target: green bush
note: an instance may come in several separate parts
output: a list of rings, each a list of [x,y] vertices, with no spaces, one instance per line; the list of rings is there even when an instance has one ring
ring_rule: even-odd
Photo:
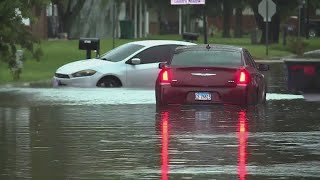
[[[289,39],[288,47],[290,52],[294,53],[295,54],[300,57],[303,56],[304,53],[306,49],[309,44],[310,43],[308,43],[301,38],[295,37],[293,37]]]

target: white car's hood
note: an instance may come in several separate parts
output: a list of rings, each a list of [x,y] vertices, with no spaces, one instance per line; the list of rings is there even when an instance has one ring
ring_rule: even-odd
[[[114,64],[114,62],[110,62],[105,60],[95,59],[88,59],[84,60],[81,60],[69,63],[64,65],[59,68],[58,67],[57,73],[66,74],[70,74],[83,70],[91,69],[93,70],[97,70],[103,66],[108,65]]]

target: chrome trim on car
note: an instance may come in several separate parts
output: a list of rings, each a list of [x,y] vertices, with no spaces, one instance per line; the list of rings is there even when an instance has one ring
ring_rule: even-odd
[[[207,73],[190,73],[194,76],[205,76],[203,77],[210,76],[214,76],[217,74]]]

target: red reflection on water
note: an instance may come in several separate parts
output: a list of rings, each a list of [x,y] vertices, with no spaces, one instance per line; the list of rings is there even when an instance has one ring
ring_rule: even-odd
[[[161,158],[162,162],[161,167],[161,179],[164,180],[168,180],[169,164],[168,147],[169,142],[168,125],[168,112],[163,112],[163,113],[161,116],[161,122],[162,126],[161,129],[161,135],[162,139],[161,144],[162,145],[161,152]]]
[[[247,142],[247,131],[246,116],[246,112],[244,111],[240,111],[239,114],[238,120],[239,120],[238,139],[238,175],[240,180],[245,180],[246,178],[247,173],[246,168],[246,164],[247,154],[246,150]]]

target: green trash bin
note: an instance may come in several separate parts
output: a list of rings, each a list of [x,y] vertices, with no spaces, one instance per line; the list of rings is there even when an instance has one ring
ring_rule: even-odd
[[[120,38],[123,39],[133,39],[134,37],[134,29],[133,22],[130,20],[123,20],[121,21],[120,22],[120,34],[121,32]]]

